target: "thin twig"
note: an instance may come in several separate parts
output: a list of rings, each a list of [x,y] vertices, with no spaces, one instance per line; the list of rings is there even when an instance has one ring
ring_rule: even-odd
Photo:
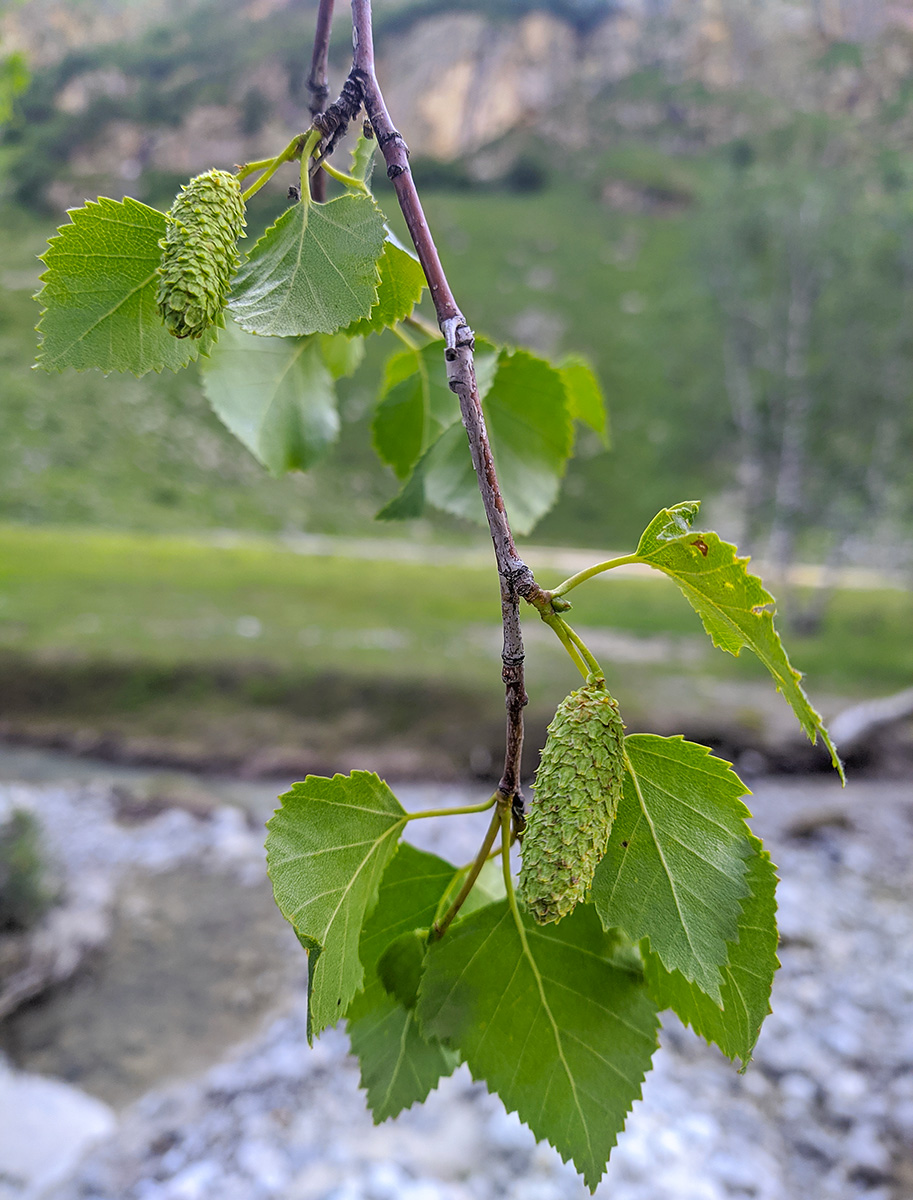
[[[430,941],[441,938],[457,915],[472,889],[481,871],[488,859],[495,839],[502,826],[502,812],[506,807],[502,801],[497,806],[485,837],[475,858],[460,891],[442,918],[433,924],[430,933]]]
[[[334,0],[319,0],[317,19],[310,73],[307,80],[307,85],[311,95],[309,110],[313,119],[324,112],[329,95],[328,78],[328,61],[330,37],[334,6]],[[317,172],[310,177],[310,190],[312,199],[323,202],[326,194],[326,181],[321,172]]]
[[[498,790],[512,798],[520,795],[520,767],[523,739],[523,709],[528,701],[524,681],[524,650],[519,617],[519,599],[531,600],[540,593],[532,572],[516,551],[497,477],[473,366],[473,334],[455,300],[430,233],[410,169],[407,145],[392,123],[376,77],[370,0],[352,0],[354,43],[353,70],[349,78],[360,87],[363,101],[424,273],[445,344],[445,358],[450,389],[457,395],[491,535],[501,583],[503,637],[502,674],[506,690],[507,728],[504,772]]]

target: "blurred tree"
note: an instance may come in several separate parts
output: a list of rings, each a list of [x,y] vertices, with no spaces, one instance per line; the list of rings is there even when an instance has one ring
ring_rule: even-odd
[[[737,438],[735,475],[740,509],[740,540],[765,551],[781,569],[789,566],[813,533],[819,541],[815,559],[877,561],[879,544],[895,544],[913,514],[913,496],[908,467],[913,446],[911,367],[913,363],[913,210],[906,190],[888,179],[883,186],[848,170],[757,164],[743,154],[710,191],[696,229],[699,257],[720,318],[724,386]],[[826,556],[820,550],[822,535],[831,543]]]

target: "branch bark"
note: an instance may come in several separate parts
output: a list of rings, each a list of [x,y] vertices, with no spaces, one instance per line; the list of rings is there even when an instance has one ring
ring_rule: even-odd
[[[328,61],[330,37],[334,7],[334,0],[319,0],[317,19],[310,72],[307,81],[307,86],[311,94],[309,109],[313,119],[324,113],[329,95],[328,76]],[[325,198],[326,190],[326,179],[324,171],[317,171],[310,176],[310,188],[312,199],[322,202]]]
[[[542,594],[530,569],[517,553],[500,489],[487,432],[473,365],[474,336],[453,296],[432,237],[410,169],[408,147],[390,119],[376,75],[370,0],[352,0],[354,47],[352,79],[358,86],[425,276],[445,344],[445,358],[449,387],[457,395],[492,539],[501,585],[503,641],[502,674],[506,690],[507,730],[504,769],[498,791],[510,800],[520,795],[520,762],[523,740],[523,710],[528,701],[524,681],[524,650],[519,615],[519,599],[542,602]]]

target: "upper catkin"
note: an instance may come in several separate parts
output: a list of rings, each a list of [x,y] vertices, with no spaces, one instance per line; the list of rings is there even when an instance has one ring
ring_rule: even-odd
[[[231,279],[240,261],[236,244],[245,227],[245,208],[238,179],[231,173],[214,169],[197,176],[182,188],[166,217],[167,223],[166,235],[161,244],[163,251],[157,302],[164,324],[176,338],[199,338],[210,326],[222,324],[222,312],[229,292]]]
[[[622,791],[624,726],[614,699],[603,687],[589,684],[563,699],[552,721],[536,775],[535,800],[529,812],[523,840],[519,890],[537,923],[556,922],[570,913],[585,896],[599,861],[604,855]]]

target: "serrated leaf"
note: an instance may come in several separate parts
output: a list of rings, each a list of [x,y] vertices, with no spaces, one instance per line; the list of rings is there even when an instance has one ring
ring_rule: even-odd
[[[528,915],[521,916],[522,935],[506,901],[483,908],[454,924],[444,938],[429,948],[417,1008],[422,1027],[457,1048],[476,1079],[480,1079],[541,1138],[549,1140],[565,1160],[571,1159],[592,1190],[598,1182],[632,1105],[638,1097],[656,1045],[657,1012],[642,982],[630,973],[616,968],[601,955],[612,947],[591,907],[582,905],[557,926],[538,927]]]
[[[122,202],[102,197],[68,213],[70,220],[51,241],[42,259],[48,268],[41,277],[44,286],[36,298],[44,305],[38,329],[41,344],[37,364],[47,371],[73,369],[131,372],[138,376],[165,369],[177,371],[207,351],[213,340],[211,332],[198,341],[174,338],[164,326],[155,300],[162,252],[159,244],[166,231],[165,215],[127,196]]]
[[[363,360],[365,352],[364,339],[357,337],[351,338],[342,333],[331,335],[319,335],[322,355],[327,367],[334,379],[348,377],[354,373]]]
[[[339,434],[339,419],[332,376],[326,367],[320,343],[317,338],[284,338],[262,337],[244,332],[230,320],[210,358],[202,364],[202,379],[205,393],[216,414],[237,438],[276,476],[294,469],[305,471],[325,454]]]
[[[736,546],[721,540],[715,532],[693,530],[693,523],[700,507],[699,502],[687,502],[659,512],[642,535],[636,553],[638,560],[658,569],[673,578],[699,616],[714,645],[737,657],[744,646],[753,651],[772,674],[778,690],[784,695],[813,745],[820,735],[842,780],[846,781],[839,757],[819,714],[813,709],[800,683],[802,676],[790,663],[773,623],[774,600],[758,577],[747,572],[749,557],[739,558]]]
[[[745,878],[751,835],[744,818],[750,814],[739,798],[748,792],[728,763],[713,756],[707,748],[673,737],[639,734],[625,738],[626,767],[623,792],[606,853],[596,870],[590,894],[605,928],[618,927],[633,943],[645,938],[668,971],[677,970],[719,1004],[723,979],[721,970],[730,956],[727,943],[736,939],[742,899],[749,894]]]
[[[351,156],[350,175],[365,182],[369,182],[373,169],[377,142],[375,138],[366,136],[362,132],[358,137],[352,149]]]
[[[421,1031],[414,1008],[407,1009],[381,989],[381,993],[368,1008],[368,999],[356,998],[355,1018],[348,1021],[352,1052],[359,1058],[361,1084],[375,1123],[380,1123],[425,1100],[441,1079],[452,1074],[460,1060],[458,1054],[433,1038],[426,1038]]]
[[[425,287],[425,278],[421,265],[415,257],[388,238],[384,244],[383,253],[378,263],[380,278],[377,293],[377,300],[368,317],[352,323],[345,332],[350,335],[368,336],[371,332],[378,333],[410,316]]]
[[[605,399],[601,387],[589,362],[581,356],[569,355],[557,366],[565,388],[568,410],[572,418],[587,425],[598,434],[604,446],[608,447],[610,443]]]
[[[362,1080],[375,1121],[385,1120],[426,1097],[442,1076],[451,1074],[459,1060],[457,1053],[422,1035],[413,1009],[405,1007],[387,992],[378,974],[378,965],[386,952],[400,937],[411,937],[416,926],[430,928],[443,893],[456,873],[452,864],[403,842],[383,876],[377,905],[363,928],[359,951],[365,971],[365,987],[351,1002],[346,1015],[348,1032],[353,1051],[359,1059]]]
[[[671,1009],[700,1036],[716,1044],[730,1059],[741,1058],[744,1068],[749,1062],[764,1019],[770,1010],[769,1003],[774,974],[778,968],[776,912],[776,871],[759,840],[751,837],[752,854],[748,860],[746,878],[751,893],[744,901],[737,928],[737,940],[729,946],[729,961],[723,968],[722,1009],[678,971],[668,972],[654,953],[644,954],[646,983],[659,1009]]]
[[[502,493],[513,527],[519,533],[528,533],[539,518],[553,505],[573,442],[572,424],[566,406],[566,394],[559,372],[544,361],[522,351],[502,350],[495,361],[483,353],[477,360],[477,376],[488,432]],[[387,519],[418,515],[425,501],[444,511],[485,525],[486,520],[464,430],[454,421],[429,446],[402,493],[378,515]],[[418,419],[418,392],[410,394],[412,421]]]
[[[398,837],[406,822],[406,814],[388,787],[374,774],[356,770],[349,777],[338,774],[331,778],[309,776],[281,797],[282,806],[268,822],[267,863],[277,904],[309,953],[308,1008],[308,1040],[340,1019],[365,979],[358,948],[364,919],[374,908],[383,871],[396,849]]]
[[[301,202],[286,211],[258,240],[236,278],[229,307],[236,321],[247,331],[263,335],[296,337],[315,333],[334,333],[360,317],[367,317],[377,299],[378,262],[384,246],[383,216],[370,196],[347,194],[324,204]]]

